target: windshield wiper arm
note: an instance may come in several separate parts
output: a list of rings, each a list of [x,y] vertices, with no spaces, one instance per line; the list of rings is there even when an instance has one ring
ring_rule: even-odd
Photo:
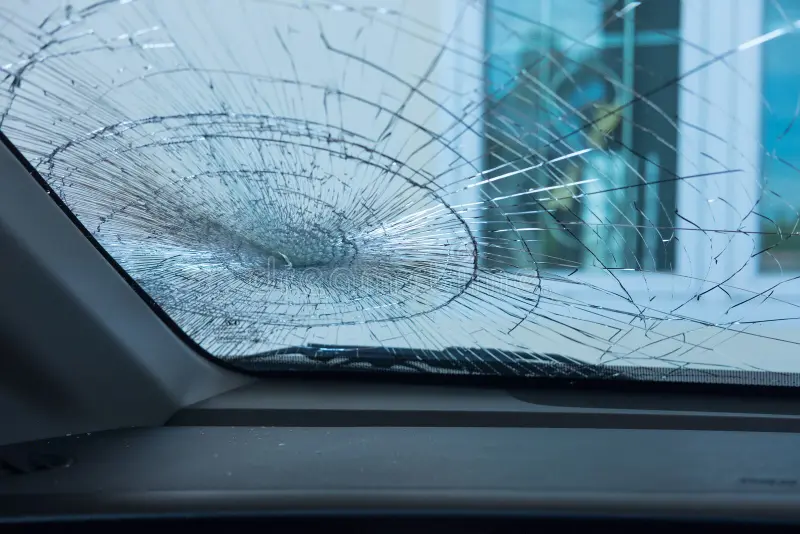
[[[377,346],[351,346],[307,344],[282,348],[236,360],[238,364],[245,363],[257,370],[262,370],[277,364],[282,368],[292,367],[292,363],[299,363],[300,368],[307,369],[309,365],[322,366],[326,369],[378,370],[385,371],[398,370],[452,374],[477,374],[564,378],[624,378],[619,371],[557,354],[468,347],[450,347],[438,350],[415,349]],[[297,362],[297,355],[307,360]]]

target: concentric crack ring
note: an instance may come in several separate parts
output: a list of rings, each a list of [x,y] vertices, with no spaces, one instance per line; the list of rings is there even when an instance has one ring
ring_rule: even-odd
[[[318,326],[390,321],[439,309],[463,292],[475,277],[475,243],[466,224],[436,193],[413,179],[421,173],[399,164],[387,154],[365,148],[365,140],[343,129],[278,117],[230,113],[196,113],[188,117],[152,117],[101,128],[83,140],[55,149],[49,161],[51,171],[67,180],[87,180],[83,168],[65,172],[76,159],[97,171],[125,176],[124,188],[95,191],[91,198],[67,198],[75,202],[92,202],[98,217],[94,235],[108,246],[119,262],[167,310],[206,319],[212,317],[231,325]],[[162,160],[167,153],[175,161],[200,161],[209,169],[191,174],[173,172],[169,181],[150,179],[159,171],[140,162]],[[277,148],[282,158],[279,166],[266,161],[256,168],[251,158],[236,160],[245,136],[253,151],[265,154]],[[400,202],[415,206],[415,212],[393,219],[387,216]],[[374,174],[374,181],[359,186],[347,178],[355,172]],[[335,173],[293,164],[324,159]],[[198,287],[213,284],[218,290],[192,293],[199,296],[186,300],[186,287]],[[218,154],[225,154],[225,166],[219,166]],[[129,183],[139,186],[132,199]]]

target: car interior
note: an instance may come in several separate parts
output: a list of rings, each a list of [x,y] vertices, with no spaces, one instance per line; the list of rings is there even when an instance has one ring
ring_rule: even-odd
[[[107,0],[34,6],[16,0],[0,7],[0,110],[0,464],[0,530],[93,532],[119,527],[275,529],[336,528],[381,532],[485,533],[637,528],[703,532],[782,531],[800,526],[800,391],[793,241],[797,228],[746,231],[769,216],[767,200],[748,196],[758,173],[708,164],[714,154],[736,159],[768,149],[736,131],[765,100],[787,103],[763,81],[763,99],[743,102],[751,58],[799,30],[800,2],[707,0],[472,0],[336,2]],[[410,124],[428,136],[433,77],[450,53],[449,83],[471,91],[461,74],[472,68],[483,103],[493,84],[530,83],[564,110],[595,128],[573,147],[570,120],[552,120],[560,152],[510,167],[523,144],[546,143],[521,132],[543,118],[527,110],[544,102],[498,96],[497,113],[451,117],[465,102],[436,102],[445,132],[408,146]],[[583,67],[570,67],[569,44],[545,55],[547,64],[567,67],[538,81],[533,68],[497,67],[513,56],[541,65],[544,37],[582,34],[601,52]],[[425,161],[477,160],[446,153],[460,135],[473,140],[484,170],[424,175],[425,164],[394,183],[421,153],[440,142]],[[643,159],[635,174],[648,186],[658,181],[661,205],[643,193],[627,208],[629,185],[603,182],[628,155],[594,161],[617,143]],[[281,170],[282,177],[207,179],[208,168],[231,173],[247,162]],[[780,78],[793,95],[775,136],[791,140],[800,86],[800,68],[796,78]],[[315,302],[304,270],[322,276],[359,273],[358,289],[334,279]],[[376,83],[375,107],[335,112],[347,91],[371,91]],[[697,112],[729,135],[685,125],[693,108],[683,91],[709,106]],[[594,225],[580,207],[628,235],[597,232],[583,239],[575,228]],[[329,53],[334,76],[292,92],[326,63],[306,56]],[[547,167],[565,184],[528,186],[523,180]],[[263,63],[274,89],[235,74]],[[274,45],[256,61],[243,57],[253,35]],[[721,84],[740,96],[711,98],[690,84]],[[560,235],[536,244],[521,237],[530,224]],[[194,55],[181,36],[207,37],[207,55]],[[252,212],[238,201],[257,190],[268,209]],[[782,145],[770,152],[788,168],[800,152]],[[202,115],[218,104],[204,94],[225,94],[224,119]],[[650,67],[658,75],[635,82],[626,64]],[[725,43],[692,41],[692,31],[727,35]],[[473,223],[469,203],[502,216]],[[543,196],[525,217],[515,195]],[[414,61],[380,48],[396,37]],[[599,13],[585,28],[566,15],[593,10]],[[706,166],[688,172],[680,161],[702,153]],[[555,254],[567,269],[551,275],[542,265]],[[717,180],[688,208],[697,181]],[[150,81],[159,72],[171,72],[182,83]],[[685,223],[644,224],[676,213]],[[719,70],[718,81],[689,77]],[[227,205],[227,219],[205,220]],[[627,212],[639,214],[635,225],[620,221]],[[384,67],[370,53],[396,58]],[[230,69],[215,79],[217,59]],[[301,159],[307,178],[292,175]],[[684,82],[673,80],[679,57]],[[579,104],[590,94],[606,103]],[[514,39],[535,43],[521,52]],[[169,186],[150,176],[174,176]],[[322,232],[328,223],[345,237]],[[357,171],[373,180],[361,188]],[[764,22],[781,13],[776,29]]]

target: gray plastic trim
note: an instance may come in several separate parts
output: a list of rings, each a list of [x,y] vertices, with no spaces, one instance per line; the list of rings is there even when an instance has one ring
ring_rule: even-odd
[[[493,511],[545,513],[640,515],[655,517],[738,519],[800,519],[800,434],[575,428],[544,428],[296,427],[172,427],[107,432],[2,448],[0,458],[22,464],[32,454],[60,454],[73,460],[69,467],[0,476],[0,516],[69,514],[194,513],[323,510],[447,509],[464,512]]]
[[[0,348],[0,417],[5,424],[0,429],[0,444],[65,434],[128,426],[161,424],[181,407],[249,382],[250,378],[223,370],[193,352],[166,326],[84,236],[36,180],[6,147],[0,144]]]

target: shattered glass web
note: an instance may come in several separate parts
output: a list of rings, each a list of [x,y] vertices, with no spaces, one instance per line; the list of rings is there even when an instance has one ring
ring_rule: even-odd
[[[0,6],[1,128],[102,246],[191,338],[212,355],[237,362],[282,347],[312,344],[402,347],[419,351],[448,349],[445,356],[482,372],[526,372],[508,357],[511,350],[557,353],[595,364],[640,365],[715,373],[735,369],[797,371],[797,274],[781,270],[771,278],[743,278],[761,256],[770,256],[795,235],[772,226],[773,249],[762,251],[760,202],[781,194],[755,175],[763,150],[752,157],[739,148],[744,138],[757,138],[726,108],[692,92],[691,79],[721,71],[738,77],[737,62],[751,59],[767,43],[797,32],[790,17],[776,31],[754,33],[722,51],[672,39],[702,59],[647,95],[619,87],[619,98],[604,109],[565,99],[532,75],[544,65],[570,79],[569,57],[540,56],[526,66],[503,61],[504,38],[483,47],[483,2],[363,1],[344,3],[287,0],[36,2],[18,0]],[[635,136],[650,136],[673,152],[685,173],[676,173],[631,150],[605,122],[635,104],[647,106],[682,134],[681,143],[672,144],[633,122]],[[672,87],[684,101],[698,101],[724,123],[713,131],[683,123],[654,104],[658,91]],[[658,201],[647,215],[626,191],[678,183],[678,206]],[[619,2],[586,35],[565,45],[582,48],[608,26],[635,15],[640,2]],[[551,118],[531,126],[519,123],[526,109],[546,105]],[[680,150],[701,137],[709,141],[701,155]],[[504,82],[486,85],[483,77],[504,68]],[[590,65],[596,80],[611,81],[613,75]],[[655,73],[659,65],[635,64],[636,73]],[[512,89],[524,81],[533,101]],[[693,216],[680,213],[686,203],[698,206]],[[621,168],[628,181],[619,183],[610,176]],[[581,180],[570,169],[593,169]],[[545,240],[563,244],[542,252]],[[579,259],[558,252],[579,249]],[[479,357],[473,348],[493,349]]]

